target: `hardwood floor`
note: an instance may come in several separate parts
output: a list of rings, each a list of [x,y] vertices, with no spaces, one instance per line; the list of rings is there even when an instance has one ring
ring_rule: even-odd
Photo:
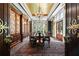
[[[51,39],[50,42],[50,48],[48,48],[48,45],[46,41],[45,44],[45,45],[43,49],[38,48],[40,49],[30,47],[29,42],[29,37],[28,37],[26,38],[25,38],[23,42],[18,44],[18,45],[11,49],[11,51],[10,55],[13,56],[64,56],[65,54],[65,47],[64,43],[56,40],[52,38],[49,39]]]

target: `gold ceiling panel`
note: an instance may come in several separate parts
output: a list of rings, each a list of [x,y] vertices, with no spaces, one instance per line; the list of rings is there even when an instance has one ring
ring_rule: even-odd
[[[33,16],[35,16],[36,13],[39,12],[39,8],[40,8],[40,11],[43,15],[48,15],[48,13],[49,13],[53,5],[53,3],[28,3],[26,4],[28,7]],[[40,7],[39,7],[40,6]]]

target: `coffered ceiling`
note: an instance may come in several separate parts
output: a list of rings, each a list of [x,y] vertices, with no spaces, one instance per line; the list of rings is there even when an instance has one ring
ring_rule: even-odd
[[[36,16],[35,15],[40,13],[41,14],[45,16],[47,16],[51,9],[54,4],[55,3],[26,3],[26,4],[28,7],[32,15],[32,16]]]

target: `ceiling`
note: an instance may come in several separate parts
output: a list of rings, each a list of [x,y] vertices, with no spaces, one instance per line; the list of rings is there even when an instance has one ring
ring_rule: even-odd
[[[54,4],[55,3],[26,3],[26,4],[28,7],[32,15],[33,16],[37,15],[35,14],[41,14],[45,16],[47,16],[51,9]],[[39,12],[40,12],[41,13],[39,13]]]

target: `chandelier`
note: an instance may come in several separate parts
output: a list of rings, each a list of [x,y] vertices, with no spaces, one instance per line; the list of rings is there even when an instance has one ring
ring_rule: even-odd
[[[40,17],[44,15],[42,15],[42,10],[40,6],[40,4],[39,2],[37,13],[36,11],[35,17],[36,15],[39,19],[40,21]]]

